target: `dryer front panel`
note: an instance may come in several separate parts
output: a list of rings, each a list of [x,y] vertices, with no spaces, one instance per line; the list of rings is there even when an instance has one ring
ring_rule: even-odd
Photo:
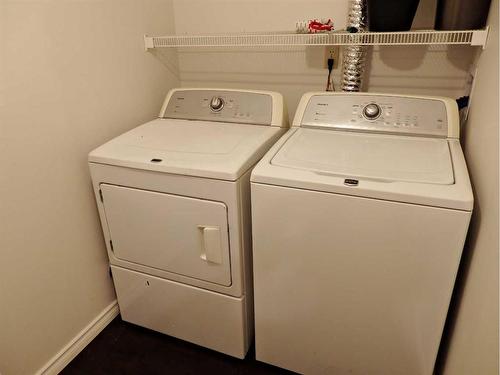
[[[100,185],[113,254],[119,259],[149,267],[226,286],[231,285],[227,208],[224,203],[107,184]]]

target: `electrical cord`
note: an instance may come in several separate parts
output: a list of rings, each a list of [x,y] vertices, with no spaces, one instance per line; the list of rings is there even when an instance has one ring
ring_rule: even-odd
[[[333,57],[331,57],[327,60],[328,70],[328,74],[326,87],[326,91],[335,91],[335,88],[331,77],[334,64],[334,60]]]

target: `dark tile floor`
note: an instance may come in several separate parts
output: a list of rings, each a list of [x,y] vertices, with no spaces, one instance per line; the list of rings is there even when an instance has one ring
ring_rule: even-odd
[[[64,375],[139,374],[143,375],[156,374],[176,374],[186,375],[215,374],[219,375],[232,374],[240,375],[263,374],[270,374],[292,375],[293,373],[256,361],[253,348],[251,348],[245,359],[241,360],[153,331],[124,322],[118,316],[60,373]]]

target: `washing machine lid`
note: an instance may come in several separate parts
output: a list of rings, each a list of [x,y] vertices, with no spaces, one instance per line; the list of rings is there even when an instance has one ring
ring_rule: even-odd
[[[327,130],[300,128],[282,147],[272,159],[270,164],[289,168],[310,170],[322,174],[331,174],[356,179],[361,178],[388,181],[400,181],[433,184],[449,185],[454,183],[453,168],[447,139],[412,136],[408,136]]]
[[[282,137],[275,144],[252,171],[251,182],[327,193],[331,193],[414,204],[471,211],[473,206],[473,196],[464,156],[458,139],[445,139],[403,136],[306,128],[292,128]]]
[[[89,154],[89,161],[98,163],[178,174],[228,180],[235,181],[259,160],[277,138],[284,130],[278,127],[203,121],[194,121],[178,119],[157,119],[136,128],[110,141]]]

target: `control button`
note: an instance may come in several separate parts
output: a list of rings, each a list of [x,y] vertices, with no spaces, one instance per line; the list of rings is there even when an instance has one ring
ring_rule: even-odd
[[[210,109],[214,112],[218,112],[222,110],[224,106],[224,102],[222,98],[214,96],[211,100],[210,103]]]
[[[381,114],[381,108],[375,103],[371,103],[366,105],[363,109],[363,116],[369,120],[374,120],[378,118]]]

